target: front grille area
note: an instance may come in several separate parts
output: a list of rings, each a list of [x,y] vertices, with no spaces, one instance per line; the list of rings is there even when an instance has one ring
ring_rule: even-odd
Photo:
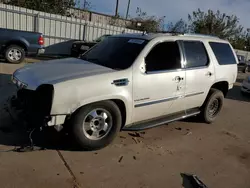
[[[17,92],[17,98],[18,102],[23,110],[23,111],[27,120],[28,118],[33,123],[37,121],[44,121],[46,117],[50,115],[52,104],[54,89],[52,85],[42,85],[38,87],[36,91],[26,90],[28,89],[22,89]]]

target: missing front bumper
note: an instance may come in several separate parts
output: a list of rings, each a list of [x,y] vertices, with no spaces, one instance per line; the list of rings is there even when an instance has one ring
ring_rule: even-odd
[[[23,121],[30,126],[35,127],[37,127],[46,126],[48,122],[52,120],[50,114],[52,103],[54,90],[52,85],[41,85],[34,91],[35,90],[22,89],[18,90],[15,96],[11,97],[8,101],[8,110],[15,121]]]

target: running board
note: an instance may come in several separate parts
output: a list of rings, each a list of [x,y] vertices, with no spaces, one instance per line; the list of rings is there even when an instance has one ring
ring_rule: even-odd
[[[183,112],[176,113],[166,116],[151,120],[149,120],[137,123],[132,125],[128,127],[125,127],[121,130],[126,131],[141,131],[147,129],[148,129],[162,125],[172,122],[187,118],[193,116],[198,115],[200,112],[201,111],[197,108],[194,109],[186,110],[186,113],[185,111]]]

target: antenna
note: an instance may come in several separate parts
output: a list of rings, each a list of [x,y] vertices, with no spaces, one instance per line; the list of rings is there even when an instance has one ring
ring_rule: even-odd
[[[142,36],[147,35],[147,32],[145,31],[143,31]]]

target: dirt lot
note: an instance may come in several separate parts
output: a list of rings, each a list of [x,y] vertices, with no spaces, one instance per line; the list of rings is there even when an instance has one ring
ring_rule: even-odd
[[[24,153],[18,153],[13,151],[5,152],[2,150],[10,150],[27,142],[27,134],[17,125],[12,124],[8,115],[3,109],[4,102],[10,94],[14,91],[14,87],[9,83],[10,75],[19,65],[13,65],[0,63],[0,139],[0,149],[4,152],[0,152],[0,187],[48,187],[67,187],[97,188],[101,187],[106,188],[116,187],[123,188],[127,187],[131,188],[164,187],[177,188],[182,186],[182,180],[181,173],[195,173],[210,188],[238,188],[242,187],[246,188],[250,187],[250,97],[242,96],[240,92],[240,84],[245,75],[240,73],[234,88],[228,95],[222,112],[215,123],[211,125],[200,123],[193,119],[177,122],[164,126],[145,131],[140,137],[134,137],[125,132],[121,133],[112,145],[102,150],[94,152],[75,151],[73,145],[68,136],[57,134],[52,131],[45,133],[36,133],[34,137],[37,144],[48,148],[47,150]]]

